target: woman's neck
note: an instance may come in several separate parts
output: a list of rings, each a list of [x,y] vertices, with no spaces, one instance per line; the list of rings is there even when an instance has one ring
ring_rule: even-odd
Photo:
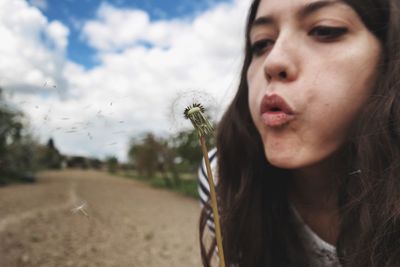
[[[345,173],[343,169],[336,166],[343,166],[332,158],[313,166],[293,171],[289,184],[288,193],[289,200],[299,213],[305,223],[319,236],[327,242],[332,244],[336,243],[339,226],[338,196],[339,179]]]
[[[324,212],[322,211],[337,210],[338,206],[338,201],[337,196],[340,180],[343,175],[345,175],[345,169],[341,161],[343,158],[340,153],[335,153],[335,154],[317,164],[292,171],[292,176],[289,183],[288,193],[289,195],[289,200],[298,205],[310,210]]]
[[[315,172],[314,170],[303,170],[299,171],[293,172],[289,185],[289,199],[297,206],[301,206],[311,211],[320,212],[337,209],[337,178],[338,177],[328,173]]]

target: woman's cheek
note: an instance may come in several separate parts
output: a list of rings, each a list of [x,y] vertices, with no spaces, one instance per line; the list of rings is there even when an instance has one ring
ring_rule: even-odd
[[[321,147],[321,150],[328,150],[326,151],[334,150],[340,147],[345,141],[349,128],[353,122],[354,115],[354,111],[344,106],[340,103],[339,99],[331,99],[331,102],[328,101],[322,102],[319,113],[317,112],[318,116],[314,119],[314,123],[316,132],[316,141],[315,139],[316,147]]]

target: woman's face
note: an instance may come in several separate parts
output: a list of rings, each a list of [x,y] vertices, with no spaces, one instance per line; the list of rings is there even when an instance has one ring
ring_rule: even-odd
[[[250,34],[253,57],[247,73],[247,79],[249,90],[249,103],[252,119],[262,138],[266,157],[271,164],[278,167],[292,169],[310,166],[319,162],[331,155],[344,143],[351,127],[372,91],[381,50],[380,42],[364,25],[356,12],[343,1],[287,0],[261,0]],[[261,110],[265,108],[265,97],[277,94],[284,99],[293,112],[289,121],[275,120],[281,115],[268,114]]]

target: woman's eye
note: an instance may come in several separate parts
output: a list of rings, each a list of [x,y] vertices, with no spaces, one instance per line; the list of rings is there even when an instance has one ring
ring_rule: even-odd
[[[309,34],[310,36],[314,36],[323,41],[329,41],[334,40],[339,37],[346,33],[348,30],[347,28],[343,27],[331,27],[323,26],[319,26],[312,29]]]
[[[264,39],[262,40],[256,41],[255,43],[251,45],[251,49],[253,56],[258,56],[262,54],[273,44],[273,40],[268,39]]]

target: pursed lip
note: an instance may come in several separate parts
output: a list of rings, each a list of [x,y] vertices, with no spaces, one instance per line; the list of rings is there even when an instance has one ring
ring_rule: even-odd
[[[272,94],[274,95],[265,95],[262,100],[260,108],[260,115],[264,114],[264,113],[273,111],[273,109],[279,109],[280,111],[289,115],[293,115],[294,114],[293,110],[282,97],[276,94]]]
[[[274,94],[269,96],[265,95],[261,102],[260,113],[261,117],[264,124],[270,127],[280,127],[286,124],[295,119],[295,116],[293,110],[286,102],[283,98],[278,95]]]

